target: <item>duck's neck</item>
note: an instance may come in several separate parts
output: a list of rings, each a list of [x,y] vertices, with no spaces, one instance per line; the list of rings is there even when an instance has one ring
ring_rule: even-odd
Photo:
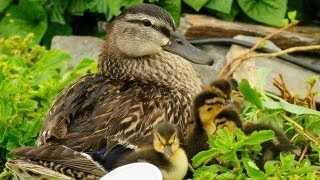
[[[197,75],[192,66],[188,61],[179,56],[166,51],[162,51],[161,53],[155,55],[136,58],[131,58],[121,57],[117,55],[108,55],[102,52],[100,56],[100,67],[99,73],[103,74],[113,79],[126,80],[136,80],[148,83],[152,83],[157,85],[188,92],[194,95],[201,91],[201,84],[200,80]]]

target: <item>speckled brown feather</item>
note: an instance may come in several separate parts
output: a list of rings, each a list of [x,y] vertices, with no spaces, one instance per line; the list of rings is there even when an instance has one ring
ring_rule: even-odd
[[[57,145],[45,145],[37,147],[26,147],[18,149],[11,151],[11,154],[16,155],[22,155],[27,158],[29,158],[34,161],[43,160],[49,162],[53,162],[57,165],[63,166],[89,174],[95,175],[100,177],[106,174],[106,171],[97,163],[93,161],[89,155],[75,151],[65,146]]]

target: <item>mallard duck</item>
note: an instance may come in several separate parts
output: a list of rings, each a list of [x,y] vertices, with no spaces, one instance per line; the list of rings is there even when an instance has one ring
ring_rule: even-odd
[[[285,153],[292,153],[297,155],[298,156],[300,155],[301,151],[298,147],[294,146],[286,136],[279,130],[269,125],[265,124],[257,124],[249,123],[243,128],[243,132],[248,135],[252,134],[254,132],[264,130],[271,130],[275,133],[275,138],[272,140],[267,141],[261,144],[262,148],[261,154],[256,161],[256,163],[260,169],[263,169],[264,165],[266,161],[275,159],[278,155],[279,157],[280,152]]]
[[[150,144],[145,146],[122,157],[115,164],[115,168],[129,163],[140,162],[147,162],[152,164],[158,167],[162,173],[164,180],[183,179],[187,172],[188,168],[188,160],[186,154],[182,148],[180,147],[180,143],[177,130],[172,124],[168,123],[159,123],[155,128],[153,135],[153,142]]]
[[[115,148],[120,145],[130,149],[135,150],[142,146],[152,133],[153,127],[160,122],[166,121],[175,124],[180,132],[179,139],[183,142],[193,124],[191,105],[193,99],[201,90],[201,82],[189,61],[200,64],[212,65],[213,60],[204,53],[191,45],[185,39],[177,30],[171,16],[163,9],[155,5],[147,4],[138,4],[125,9],[110,25],[99,58],[99,70],[97,74],[90,74],[80,79],[60,93],[50,109],[46,117],[37,141],[38,147],[34,147],[27,157],[34,157],[45,160],[46,157],[39,156],[41,151],[47,151],[43,148],[55,146],[62,152],[67,148],[90,155],[97,153],[103,158]],[[82,172],[92,173],[92,165],[84,166],[79,162],[78,166],[82,166]],[[57,160],[62,158],[60,152],[55,152],[51,158]],[[27,152],[21,151],[17,155],[24,156]],[[74,157],[72,164],[77,164],[77,157]]]

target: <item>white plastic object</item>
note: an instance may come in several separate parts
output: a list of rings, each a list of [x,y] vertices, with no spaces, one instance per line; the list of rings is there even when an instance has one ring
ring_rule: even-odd
[[[155,166],[149,163],[140,162],[138,163],[134,163],[125,165],[117,168],[111,171],[100,179],[101,180],[128,180],[126,179],[135,180],[149,179],[152,180],[162,180],[162,175],[160,169]]]

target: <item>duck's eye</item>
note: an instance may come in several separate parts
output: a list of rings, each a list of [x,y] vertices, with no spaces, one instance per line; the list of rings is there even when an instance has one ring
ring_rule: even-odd
[[[147,27],[152,25],[150,21],[151,20],[145,19],[142,21],[143,25]]]

